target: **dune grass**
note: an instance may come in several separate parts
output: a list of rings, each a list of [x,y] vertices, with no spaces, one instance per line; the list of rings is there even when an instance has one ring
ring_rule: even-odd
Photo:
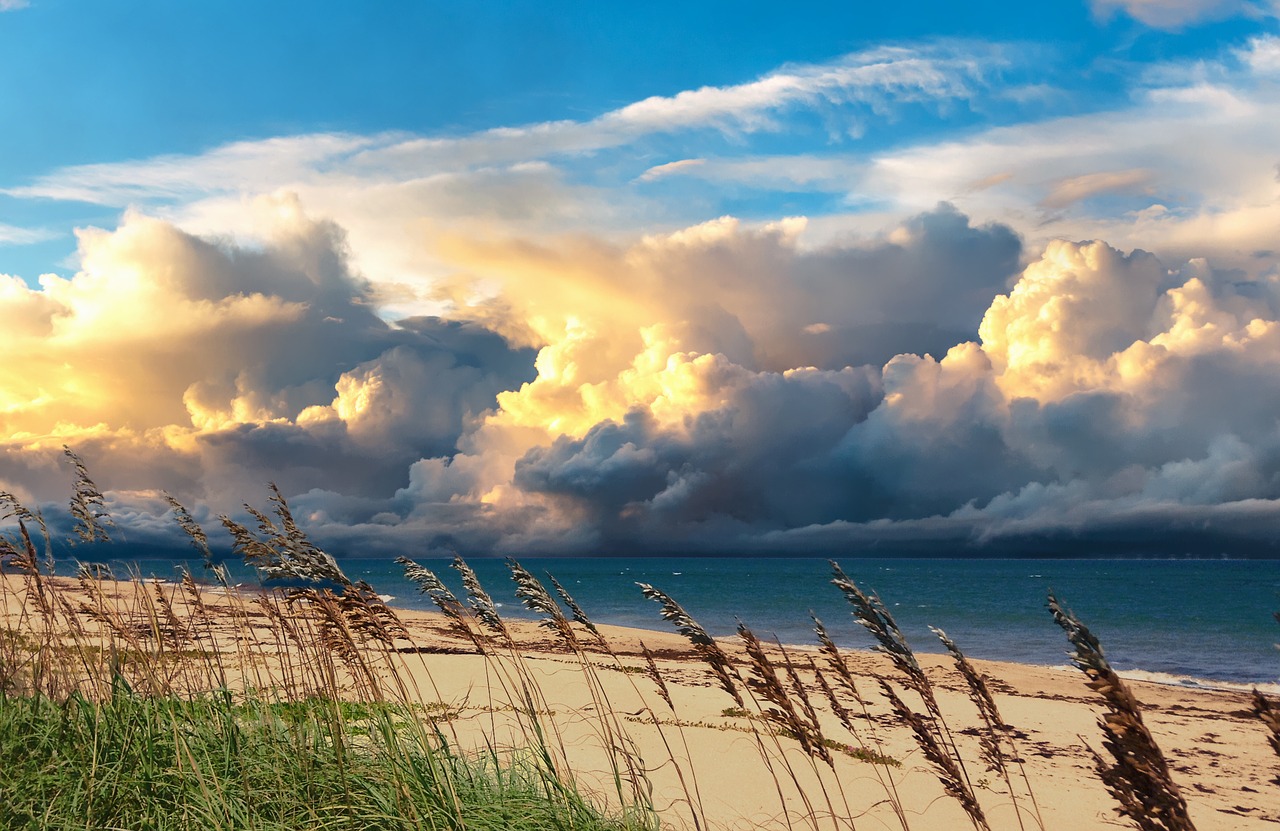
[[[452,727],[458,710],[420,686],[410,662],[419,654],[397,614],[366,585],[347,580],[334,560],[305,540],[280,493],[273,491],[274,514],[256,513],[258,530],[237,526],[238,544],[263,567],[302,581],[302,586],[241,596],[214,568],[215,585],[201,585],[189,574],[178,584],[152,584],[135,574],[120,582],[105,568],[83,565],[75,582],[53,577],[51,557],[41,556],[30,529],[44,527],[9,494],[0,494],[0,517],[17,518],[17,533],[0,539],[0,829],[193,829],[530,829],[534,831],[646,831],[659,825],[652,808],[623,786],[636,773],[625,758],[614,766],[619,797],[610,801],[582,789],[567,763],[560,737],[513,641],[490,656],[494,682],[477,709],[505,722],[516,740],[463,747]],[[82,466],[77,465],[84,539],[107,533]],[[172,502],[180,523],[205,554],[206,539],[184,508]]]
[[[222,518],[245,559],[294,587],[241,595],[210,562],[212,583],[156,584],[85,565],[74,582],[53,577],[47,533],[39,517],[0,492],[0,519],[14,522],[0,547],[0,828],[83,829],[544,829],[646,831],[672,826],[711,831],[692,750],[701,729],[744,735],[777,794],[777,828],[853,829],[878,806],[874,827],[934,828],[923,812],[940,799],[953,800],[956,820],[989,831],[994,810],[1021,831],[1047,827],[1022,755],[987,680],[944,632],[935,629],[973,712],[949,713],[886,606],[833,563],[833,581],[889,668],[861,671],[815,617],[816,651],[800,652],[760,639],[743,623],[734,642],[712,638],[676,600],[652,585],[639,587],[684,638],[727,704],[718,721],[682,718],[672,682],[648,648],[620,655],[563,586],[548,574],[552,591],[515,560],[508,561],[517,599],[540,616],[539,628],[572,669],[586,706],[557,715],[522,640],[468,564],[454,559],[466,593],[456,597],[432,571],[403,558],[406,577],[434,602],[465,652],[482,662],[484,682],[473,701],[444,700],[425,664],[425,648],[369,585],[348,580],[339,563],[308,540],[274,487],[269,511],[250,510],[256,529]],[[1122,819],[1143,831],[1193,831],[1188,807],[1130,692],[1110,668],[1094,635],[1050,596],[1050,607],[1101,705],[1104,755],[1089,751]],[[73,453],[77,479],[72,508],[84,540],[109,536],[99,493]],[[682,796],[659,811],[652,799],[651,771],[672,773]],[[207,558],[208,540],[185,508],[170,499],[175,519]],[[1255,708],[1276,748],[1280,706],[1255,693]],[[902,777],[921,768],[931,771],[937,793],[907,795]],[[631,733],[637,724],[657,732],[660,757],[645,759]],[[460,741],[456,723],[464,709],[483,726],[480,743]],[[623,713],[609,697],[621,681],[635,710]],[[595,749],[596,769],[579,769],[584,734]],[[873,801],[855,795],[854,779],[875,783]],[[566,738],[567,722],[586,729]],[[976,727],[952,729],[954,718]]]
[[[96,701],[77,695],[61,703],[40,695],[0,699],[0,828],[175,829],[406,829],[577,829],[587,831],[651,827],[652,823],[605,816],[569,789],[549,787],[536,763],[459,755],[440,734],[424,730],[418,715],[387,703],[350,705],[320,698],[295,702],[235,701],[227,694],[190,699],[136,695],[121,683],[108,699]]]

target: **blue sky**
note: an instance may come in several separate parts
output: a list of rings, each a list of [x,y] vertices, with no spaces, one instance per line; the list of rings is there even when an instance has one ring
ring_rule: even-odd
[[[0,0],[0,422],[0,487],[58,516],[61,445],[75,445],[140,543],[173,541],[163,487],[212,524],[275,481],[326,545],[396,553],[839,552],[854,546],[915,553],[1272,553],[1280,500],[1280,150],[1280,6],[1270,0],[1091,0],[1045,4],[662,3],[645,4],[203,3]]]

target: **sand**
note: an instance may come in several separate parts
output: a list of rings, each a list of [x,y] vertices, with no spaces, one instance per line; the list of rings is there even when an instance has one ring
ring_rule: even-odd
[[[867,715],[853,718],[857,739],[838,723],[809,670],[798,670],[816,706],[824,734],[834,743],[869,747],[897,764],[876,764],[835,751],[832,767],[805,754],[794,739],[776,735],[764,720],[728,710],[736,705],[680,635],[600,626],[616,658],[592,645],[582,660],[565,649],[547,629],[523,621],[510,624],[517,649],[482,655],[440,614],[398,610],[408,632],[388,654],[410,697],[431,705],[449,739],[462,746],[517,748],[530,743],[529,721],[511,711],[524,705],[518,690],[531,683],[540,722],[580,785],[605,802],[618,802],[608,747],[615,746],[646,770],[642,789],[671,827],[754,828],[903,828],[887,795],[895,791],[910,829],[962,829],[972,826],[956,801],[946,795],[932,767],[877,690],[874,676],[895,677],[885,657],[851,649],[846,658],[868,703]],[[1093,767],[1089,747],[1105,754],[1097,721],[1103,707],[1074,668],[973,661],[989,682],[1005,721],[1012,725],[1021,764],[1011,766],[1012,788],[978,761],[977,716],[960,675],[944,656],[920,655],[992,829],[1037,828],[1030,790],[1045,828],[1069,830],[1134,827],[1119,815]],[[1276,828],[1280,821],[1280,764],[1244,690],[1197,689],[1130,679],[1151,732],[1163,750],[1200,831]],[[225,656],[246,655],[246,640],[254,640],[256,672],[271,672],[279,658],[261,658],[280,646],[258,606],[206,591],[201,595],[217,622],[204,632]],[[133,583],[106,583],[102,597],[145,630],[147,623]],[[19,620],[20,579],[9,574],[2,597],[10,628]],[[673,704],[665,703],[639,652],[642,641],[653,653]],[[160,587],[182,618],[187,599],[171,584]],[[748,674],[740,641],[725,638],[723,646]],[[802,668],[817,653],[798,646],[789,655]],[[56,581],[67,598],[84,599],[74,581]],[[232,608],[248,610],[233,624]],[[594,639],[578,626],[583,644]]]

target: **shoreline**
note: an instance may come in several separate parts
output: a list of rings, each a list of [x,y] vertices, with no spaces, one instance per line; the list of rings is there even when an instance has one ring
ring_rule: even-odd
[[[844,560],[847,573],[869,593],[879,593],[915,648],[930,652],[942,651],[928,626],[944,628],[968,654],[1034,665],[1061,665],[1068,645],[1045,608],[1050,589],[1098,635],[1114,665],[1130,670],[1164,674],[1200,681],[1269,685],[1280,680],[1279,630],[1272,615],[1280,592],[1280,564],[1245,561],[964,561],[936,559],[891,560],[869,557]],[[682,560],[663,557],[636,559],[590,558],[541,558],[526,564],[538,576],[549,570],[560,579],[587,612],[602,620],[663,632],[657,608],[641,598],[634,582],[645,581],[675,598],[713,635],[732,636],[740,618],[761,635],[774,632],[785,643],[816,644],[807,611],[822,617],[838,643],[870,646],[874,641],[851,619],[849,606],[830,583],[830,567],[824,558]],[[408,608],[429,606],[384,558],[355,558],[340,563],[352,579],[366,579],[381,593],[399,595],[393,603]],[[499,558],[470,563],[506,613],[519,615],[510,576]],[[456,591],[460,591],[455,571],[439,559],[423,562]]]
[[[1269,695],[1280,696],[1280,655],[1277,655],[1277,674],[1267,681],[1249,681],[1165,672],[1141,667],[1116,668],[1117,675],[1125,680],[1180,689],[1248,693],[1255,689]],[[968,656],[973,659],[996,665],[1007,665],[1037,670],[1079,673],[1077,669],[1064,660],[1061,664],[1041,663],[1000,658]],[[671,627],[655,617],[653,626],[611,623],[605,625],[618,630],[650,633],[650,637],[673,634]],[[436,615],[441,614],[433,607],[410,606],[397,603],[403,595],[378,594],[381,600],[401,613]],[[537,620],[521,604],[498,602],[498,609],[503,614],[516,613],[511,619],[526,622]],[[231,585],[229,590],[247,593],[273,591],[287,586],[243,582]],[[946,653],[933,641],[928,640],[912,645],[917,654],[945,657]],[[816,653],[820,648],[817,643],[784,642],[782,646],[791,651]],[[196,578],[204,591],[221,595],[225,590],[220,585]],[[875,654],[875,648],[862,645],[846,646],[840,648],[856,653]],[[153,577],[142,578],[146,583],[176,585],[174,578]],[[719,641],[735,642],[736,635],[712,635]],[[1067,643],[1064,638],[1062,653],[1066,657]],[[918,560],[932,560],[938,558],[912,558]]]

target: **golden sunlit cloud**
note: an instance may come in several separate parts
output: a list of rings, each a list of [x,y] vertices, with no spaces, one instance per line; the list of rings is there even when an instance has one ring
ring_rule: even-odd
[[[306,217],[295,198],[259,205],[261,246],[249,248],[201,240],[155,218],[131,213],[115,231],[81,232],[79,273],[30,288],[12,278],[0,282],[0,313],[17,322],[0,349],[0,485],[39,498],[56,484],[54,457],[63,442],[80,446],[117,481],[111,492],[121,506],[159,486],[214,510],[230,510],[269,479],[279,480],[319,529],[341,536],[365,528],[385,542],[416,534],[478,549],[581,551],[621,544],[710,544],[708,534],[789,534],[802,528],[953,516],[962,528],[988,509],[1024,529],[1052,505],[1108,493],[1134,501],[1206,499],[1205,482],[1234,499],[1266,491],[1247,450],[1275,429],[1260,413],[1280,392],[1268,374],[1280,355],[1272,282],[1240,282],[1197,260],[1172,271],[1149,253],[1122,253],[1103,242],[1054,242],[1020,270],[1018,240],[1002,226],[975,226],[948,205],[916,217],[880,236],[839,245],[807,246],[803,219],[755,225],[729,217],[627,242],[580,235],[540,239],[450,230],[433,237],[434,255],[453,270],[432,301],[450,317],[379,318],[372,285],[351,272],[340,228]],[[1247,383],[1258,403],[1225,414],[1187,396],[1194,378],[1209,371],[1223,387]],[[1229,467],[1192,487],[1184,460]]]

